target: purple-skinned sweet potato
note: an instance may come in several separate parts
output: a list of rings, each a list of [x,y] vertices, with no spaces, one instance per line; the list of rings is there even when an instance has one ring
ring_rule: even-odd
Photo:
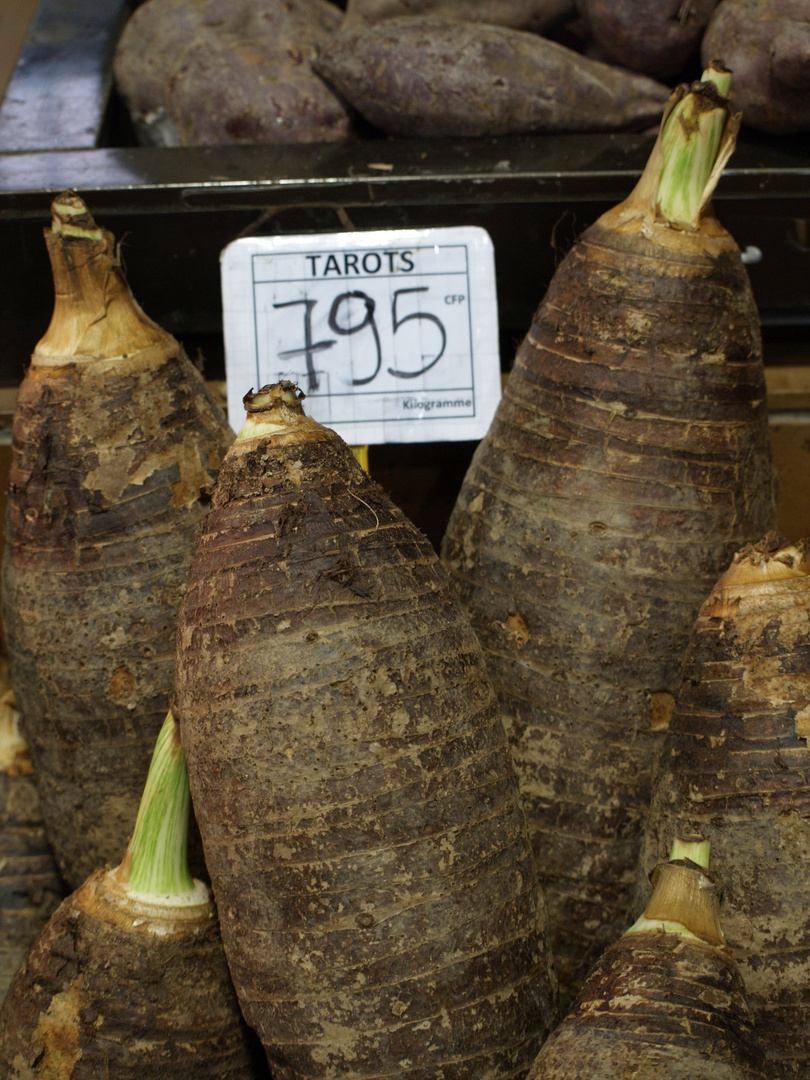
[[[424,15],[428,14],[506,26],[541,33],[574,14],[576,9],[574,0],[348,0],[346,7],[346,22],[370,25],[392,17]]]
[[[722,0],[708,25],[701,47],[703,57],[721,56],[734,75],[731,103],[742,112],[744,124],[774,134],[786,134],[810,130],[810,3],[806,0]]]
[[[686,4],[681,0],[665,0],[652,3],[648,0],[576,0],[576,6],[586,25],[600,56],[606,61],[659,78],[678,75],[688,60],[699,53],[702,34],[718,0],[692,0]]]
[[[350,111],[312,70],[310,61],[316,50],[328,41],[342,23],[343,11],[327,0],[286,0],[268,5],[261,0],[148,0],[129,18],[117,47],[114,65],[115,80],[143,142],[166,145],[213,145],[237,143],[274,143],[335,141],[347,136],[351,126]]]
[[[598,131],[645,127],[658,122],[669,90],[654,80],[586,58],[563,45],[514,28],[432,16],[389,19],[365,28],[349,25],[342,29],[314,62],[314,68],[374,126],[391,135],[426,137],[484,136],[547,131]]]

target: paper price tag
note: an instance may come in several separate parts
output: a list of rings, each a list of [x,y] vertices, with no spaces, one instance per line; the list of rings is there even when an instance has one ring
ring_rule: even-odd
[[[486,231],[477,226],[243,238],[225,247],[221,262],[229,421],[237,431],[244,419],[244,393],[286,378],[305,392],[307,414],[337,431],[351,444],[479,439],[485,434],[500,399],[500,368],[493,243]]]

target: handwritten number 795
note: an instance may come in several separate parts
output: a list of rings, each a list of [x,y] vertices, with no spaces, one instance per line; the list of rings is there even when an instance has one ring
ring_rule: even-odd
[[[382,352],[379,332],[374,315],[376,307],[375,301],[361,290],[339,293],[332,302],[328,319],[329,329],[342,336],[351,336],[369,327],[375,343],[376,360],[373,372],[369,375],[352,379],[352,385],[364,385],[369,383],[378,375],[382,361]],[[304,305],[304,345],[298,348],[285,350],[277,355],[281,359],[304,355],[306,360],[308,392],[313,393],[319,389],[320,382],[314,361],[314,354],[333,348],[337,339],[327,339],[317,342],[313,342],[312,325],[312,312],[318,301],[307,298],[285,302],[275,303],[273,308],[286,308],[298,305]],[[391,366],[386,369],[395,378],[409,379],[416,378],[431,369],[444,354],[447,340],[445,327],[438,317],[428,312],[416,311],[400,317],[397,312],[397,304],[400,296],[411,293],[428,292],[427,286],[398,289],[393,294],[391,306],[392,327],[394,335],[402,325],[413,320],[427,320],[438,328],[441,340],[439,351],[418,369],[403,371]],[[361,301],[365,308],[365,317],[355,325],[342,325],[338,320],[341,306],[353,299]]]

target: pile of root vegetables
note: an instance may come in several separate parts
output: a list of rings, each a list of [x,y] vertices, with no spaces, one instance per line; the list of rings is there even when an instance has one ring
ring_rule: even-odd
[[[11,686],[0,722],[0,832],[3,982],[10,984],[0,1011],[0,1075],[15,1080],[149,1077],[243,1080],[615,1080],[797,1080],[810,1070],[810,751],[810,541],[776,535],[759,320],[741,256],[710,201],[740,127],[729,103],[729,72],[716,62],[669,97],[648,164],[632,193],[586,230],[560,265],[518,351],[498,411],[465,476],[440,554],[364,470],[340,436],[306,415],[303,393],[288,381],[245,392],[246,421],[235,435],[181,345],[141,310],[123,274],[114,240],[73,191],[55,198],[46,237],[56,292],[53,320],[34,350],[16,410],[2,587]]]
[[[699,77],[700,68],[720,56],[736,75],[731,102],[754,128],[778,134],[810,130],[810,13],[805,0],[519,0],[273,0],[145,0],[129,18],[115,52],[115,79],[141,142],[158,145],[181,145],[333,141],[359,136],[457,137],[529,133],[645,130],[655,125],[672,86]]]

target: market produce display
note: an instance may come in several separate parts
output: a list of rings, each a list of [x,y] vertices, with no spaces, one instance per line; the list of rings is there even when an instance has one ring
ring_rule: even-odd
[[[229,976],[214,907],[205,884],[191,878],[186,853],[190,801],[185,763],[175,721],[170,711],[159,735],[130,844],[123,861],[114,869],[98,870],[59,907],[37,939],[13,981],[0,1013],[0,1074],[7,1080],[139,1080],[150,1077],[172,1080],[257,1080],[268,1075],[256,1060],[253,1041],[241,1017]]]
[[[179,616],[176,704],[195,807],[222,926],[228,961],[244,1015],[262,1039],[275,1080],[309,1077],[523,1078],[553,1022],[554,999],[542,895],[538,887],[510,751],[478,643],[432,547],[361,468],[340,436],[305,416],[296,387],[282,383],[246,395],[247,419],[223,464]]]
[[[115,53],[115,80],[143,143],[171,145],[333,141],[356,135],[452,137],[545,132],[587,132],[642,129],[656,124],[666,96],[661,84],[693,78],[702,54],[704,68],[719,56],[735,74],[734,107],[743,109],[745,123],[777,134],[810,128],[810,18],[805,0],[667,0],[652,4],[643,0],[348,0],[344,10],[328,0],[288,0],[268,5],[255,0],[148,0],[131,15]]]
[[[542,1048],[527,1080],[617,1080],[620,1076],[639,1080],[764,1080],[772,1074],[762,1071],[762,1050],[756,1038],[740,972],[725,943],[720,916],[720,889],[708,871],[710,843],[674,840],[669,861],[657,864],[653,873],[654,892],[641,918],[599,958],[570,1011]]]
[[[368,122],[388,134],[402,136],[476,136],[543,131],[594,131],[645,128],[658,121],[669,90],[657,81],[582,56],[574,50],[540,36],[508,27],[434,16],[408,16],[362,27],[347,23],[313,61],[315,68]]]
[[[744,122],[752,127],[776,134],[810,131],[810,4],[805,0],[721,0],[704,35],[701,48],[703,57],[721,56],[734,73],[733,106],[743,111]]]
[[[807,972],[810,932],[810,756],[806,740],[810,734],[810,540],[792,544],[772,536],[737,553],[700,609],[685,656],[678,699],[657,772],[639,875],[639,895],[646,896],[647,871],[655,863],[673,831],[698,830],[710,840],[716,853],[715,870],[725,889],[723,920],[728,943],[740,967],[767,1056],[767,1077],[797,1080],[810,1074],[810,983]]]
[[[57,295],[50,327],[37,345],[18,394],[14,418],[7,532],[3,560],[3,606],[12,682],[34,766],[46,830],[66,882],[74,889],[94,870],[116,859],[125,848],[148,768],[150,754],[173,687],[175,619],[188,568],[221,458],[233,438],[222,411],[176,340],[146,316],[135,301],[122,272],[112,234],[96,226],[81,199],[69,191],[53,201],[53,226],[45,232]]]
[[[737,124],[728,114],[727,73],[712,67],[701,82],[674,92],[646,169],[631,196],[587,228],[561,263],[518,352],[490,431],[476,450],[447,528],[441,554],[479,635],[506,720],[549,910],[555,962],[565,1000],[575,991],[603,947],[618,937],[627,920],[652,771],[674,703],[682,657],[698,607],[735,551],[773,527],[774,503],[758,314],[737,245],[711,211],[710,197],[734,145]]]
[[[7,664],[4,660],[0,662],[0,1001],[33,940],[66,893],[46,838],[28,748],[20,729],[20,715],[16,707],[7,672]]]
[[[309,63],[316,49],[338,29],[344,13],[328,0],[290,0],[269,4],[261,0],[148,0],[131,14],[118,44],[114,64],[115,80],[144,143],[180,146],[241,143],[325,142],[346,138],[350,128],[349,110],[313,71]]]

